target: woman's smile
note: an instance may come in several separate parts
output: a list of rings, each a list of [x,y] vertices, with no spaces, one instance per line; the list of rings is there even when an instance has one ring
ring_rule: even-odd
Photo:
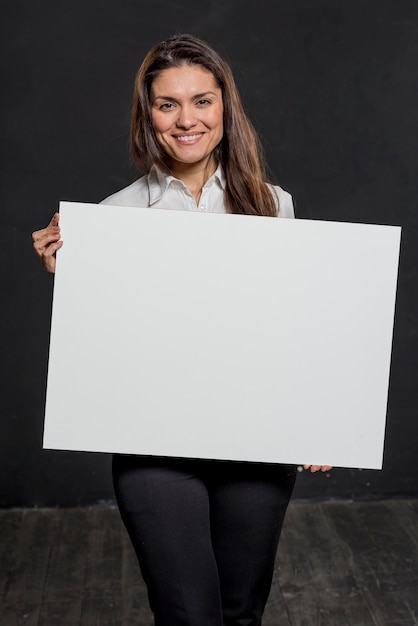
[[[203,133],[197,133],[199,134],[194,133],[189,135],[185,134],[179,135],[180,136],[174,135],[178,142],[187,145],[191,145],[189,144],[196,143],[203,135]]]

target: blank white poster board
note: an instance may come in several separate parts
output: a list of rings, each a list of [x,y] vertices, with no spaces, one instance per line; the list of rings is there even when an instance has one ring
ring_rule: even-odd
[[[66,202],[60,206],[63,247],[58,254],[54,293],[44,439],[45,448],[252,461],[319,464],[380,469],[382,464],[400,237],[399,227],[120,207]]]

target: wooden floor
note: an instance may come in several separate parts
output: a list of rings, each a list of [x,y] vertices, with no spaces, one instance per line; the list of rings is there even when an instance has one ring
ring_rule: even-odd
[[[274,582],[262,626],[418,626],[418,500],[384,500],[367,502],[292,503],[288,512],[277,559]],[[98,508],[7,510],[0,511],[0,626],[150,626],[154,623],[147,607],[146,592],[138,571],[136,560],[115,507]]]

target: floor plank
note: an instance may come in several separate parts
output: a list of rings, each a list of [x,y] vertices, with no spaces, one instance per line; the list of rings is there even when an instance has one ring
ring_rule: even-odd
[[[404,499],[367,502],[292,502],[288,511],[277,556],[272,588],[262,626],[418,626],[418,500]],[[146,589],[141,577],[135,555],[115,507],[94,507],[74,509],[0,510],[0,625],[8,626],[153,626],[153,618],[148,606]]]
[[[394,513],[395,503],[384,502],[354,503],[349,508],[338,504],[327,506],[327,516],[350,552],[348,558],[350,568],[374,621],[379,626],[414,625],[418,623],[417,618],[418,599],[411,605],[407,600],[413,589],[417,589],[417,556],[418,552]]]
[[[288,514],[278,554],[279,572],[279,584],[288,609],[292,626],[318,626],[336,624],[340,626],[363,625],[373,626],[373,620],[364,597],[357,585],[349,566],[350,552],[329,523],[327,515],[328,508],[324,508],[319,504],[304,504],[297,507],[291,507]]]

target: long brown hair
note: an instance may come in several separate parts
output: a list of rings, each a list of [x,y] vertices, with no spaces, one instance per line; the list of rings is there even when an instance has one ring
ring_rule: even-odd
[[[220,143],[214,150],[215,161],[222,166],[226,179],[226,192],[225,203],[228,212],[242,214],[276,216],[278,211],[278,199],[268,187],[263,152],[257,135],[243,108],[230,65],[212,45],[202,39],[185,34],[175,36],[158,44],[150,50],[144,59],[137,74],[135,82],[130,138],[132,155],[140,170],[147,173],[153,164],[169,174],[166,155],[157,140],[152,123],[150,100],[150,91],[152,83],[161,72],[167,69],[187,64],[200,66],[212,73],[223,95],[224,117],[224,134]]]

